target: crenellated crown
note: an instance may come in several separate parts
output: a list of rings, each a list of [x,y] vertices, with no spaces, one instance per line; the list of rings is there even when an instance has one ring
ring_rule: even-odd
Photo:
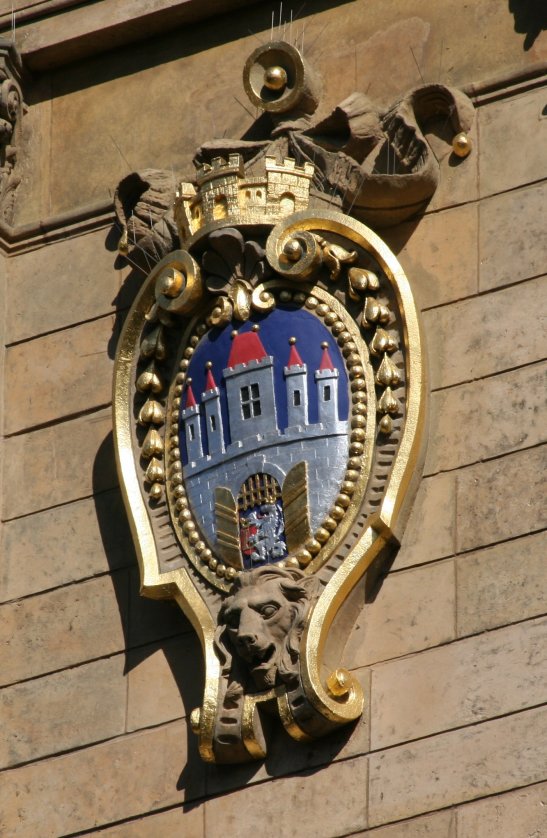
[[[281,163],[271,156],[264,157],[264,171],[255,175],[245,173],[242,155],[237,153],[229,155],[228,160],[218,157],[198,169],[196,177],[197,190],[193,183],[181,182],[177,190],[175,204],[175,215],[182,243],[204,228],[228,225],[251,224],[275,224],[284,217],[309,206],[310,186],[314,171],[314,165],[307,162],[300,166],[291,158],[284,158]]]

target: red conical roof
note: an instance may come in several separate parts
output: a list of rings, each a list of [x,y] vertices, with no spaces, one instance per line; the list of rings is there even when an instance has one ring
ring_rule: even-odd
[[[323,345],[323,351],[319,369],[322,371],[325,370],[330,370],[334,372],[335,368],[331,359],[327,345]]]
[[[205,389],[207,391],[216,389],[217,386],[213,376],[211,368],[208,368],[206,376]]]
[[[186,402],[185,409],[196,406],[196,402],[191,385],[188,385],[186,392]]]
[[[261,340],[259,336],[256,332],[250,331],[235,335],[232,344],[227,366],[231,368],[241,364],[247,364],[251,361],[258,361],[268,357]]]
[[[304,366],[303,362],[294,343],[291,344],[288,362],[287,367],[300,366]]]

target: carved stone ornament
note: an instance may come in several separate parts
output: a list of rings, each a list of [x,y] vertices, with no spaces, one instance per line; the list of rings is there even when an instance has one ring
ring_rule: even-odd
[[[16,170],[17,156],[21,140],[21,120],[24,108],[21,87],[21,79],[22,67],[20,56],[12,42],[0,37],[0,217],[4,222],[11,224],[13,219],[16,191],[20,183],[21,179]]]
[[[143,595],[175,599],[200,635],[205,661],[204,701],[190,716],[204,761],[238,762],[265,757],[268,721],[277,715],[289,736],[308,742],[360,717],[364,696],[357,679],[339,666],[351,593],[365,574],[398,544],[421,465],[425,432],[425,378],[422,337],[410,286],[396,258],[375,232],[351,215],[393,221],[421,207],[433,191],[439,172],[422,130],[428,114],[448,113],[458,134],[470,127],[473,109],[462,94],[436,86],[412,93],[383,115],[358,96],[352,97],[327,120],[315,125],[310,120],[318,100],[318,83],[294,46],[279,42],[254,50],[243,74],[250,100],[272,115],[271,137],[258,141],[227,141],[199,150],[195,181],[180,183],[172,210],[165,172],[133,173],[120,184],[116,201],[122,232],[121,250],[129,256],[138,249],[161,258],[147,277],[126,320],[117,353],[114,388],[114,420],[118,469],[139,557]],[[394,172],[380,170],[388,145],[398,160]]]

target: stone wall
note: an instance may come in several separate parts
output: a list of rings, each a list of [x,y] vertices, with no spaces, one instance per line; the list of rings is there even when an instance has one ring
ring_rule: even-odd
[[[408,273],[421,309],[429,351],[431,406],[429,447],[424,475],[403,543],[386,577],[368,597],[346,647],[345,664],[362,678],[367,698],[365,715],[354,728],[309,746],[292,742],[280,731],[264,764],[227,768],[202,765],[186,719],[201,697],[201,654],[193,631],[174,604],[140,599],[138,571],[115,474],[110,415],[112,360],[121,321],[143,277],[118,262],[109,200],[116,181],[132,167],[155,166],[186,172],[195,144],[215,134],[240,135],[252,120],[238,104],[242,59],[268,32],[271,6],[260,4],[163,35],[107,53],[72,29],[79,6],[54,17],[30,18],[17,35],[36,72],[28,82],[27,153],[16,228],[2,235],[8,242],[0,266],[4,356],[0,594],[0,833],[10,838],[91,835],[112,838],[215,838],[228,835],[400,838],[520,838],[547,835],[547,601],[545,581],[544,421],[545,333],[540,320],[546,297],[547,69],[533,71],[533,63],[547,58],[545,31],[524,51],[525,35],[504,3],[494,0],[475,2],[308,2],[305,39],[311,60],[324,68],[327,108],[359,86],[386,102],[420,81],[418,74],[474,87],[477,112],[473,155],[456,168],[444,156],[441,187],[424,217],[383,234]],[[53,37],[63,42],[57,54],[79,58],[73,66],[51,67]],[[120,5],[112,0],[87,7],[93,22],[98,8]],[[507,80],[480,86],[483,78],[505,73]]]

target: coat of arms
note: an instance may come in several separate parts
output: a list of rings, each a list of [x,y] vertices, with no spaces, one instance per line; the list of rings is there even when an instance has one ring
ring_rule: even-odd
[[[300,741],[318,737],[357,718],[364,707],[361,687],[348,671],[325,663],[327,637],[330,661],[343,639],[328,635],[348,596],[374,561],[399,540],[413,483],[419,475],[424,429],[424,362],[418,317],[409,284],[397,260],[377,234],[358,219],[395,221],[419,208],[435,188],[435,170],[419,123],[425,113],[448,113],[456,132],[470,126],[469,104],[459,92],[434,86],[414,92],[384,115],[354,98],[321,123],[311,122],[317,102],[315,80],[293,45],[271,42],[251,55],[244,72],[249,97],[273,117],[268,136],[258,140],[213,142],[199,150],[195,180],[179,184],[173,208],[149,226],[147,238],[165,254],[147,278],[129,314],[119,344],[114,385],[115,431],[119,471],[139,556],[144,595],[175,598],[200,635],[206,664],[204,698],[191,719],[205,761],[232,762],[261,758],[267,753],[263,719],[277,714],[288,733]],[[130,177],[120,188],[118,203],[126,252],[131,244],[131,219],[126,210]],[[146,202],[146,178],[132,203],[135,216]],[[391,147],[398,170],[382,172],[382,159]],[[401,207],[400,191],[415,198]],[[400,178],[394,193],[389,179]]]

